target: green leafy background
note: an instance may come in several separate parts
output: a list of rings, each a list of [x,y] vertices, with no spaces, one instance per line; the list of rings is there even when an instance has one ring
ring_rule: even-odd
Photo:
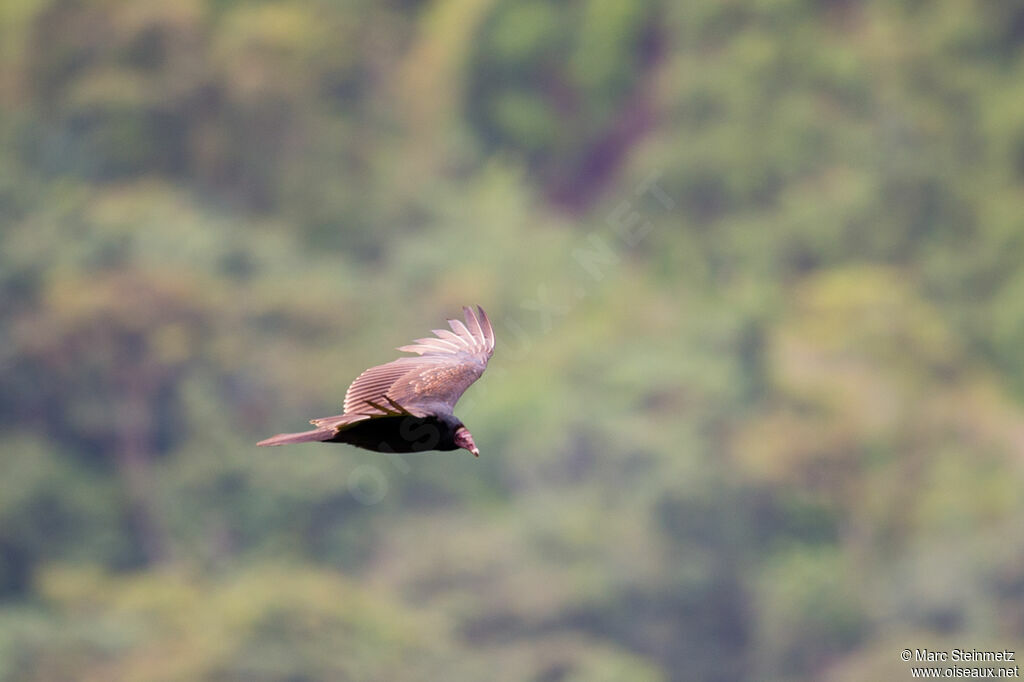
[[[1024,9],[998,0],[537,1],[533,0],[4,0],[0,8],[0,682],[260,682],[474,680],[558,682],[905,679],[902,648],[1018,649],[1024,644]],[[499,337],[491,368],[458,407],[482,451],[391,458],[342,446],[256,450],[256,440],[338,411],[348,380],[475,302],[489,310]]]

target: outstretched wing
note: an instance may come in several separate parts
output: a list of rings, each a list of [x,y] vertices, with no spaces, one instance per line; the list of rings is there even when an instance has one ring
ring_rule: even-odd
[[[352,383],[345,395],[344,410],[345,415],[381,416],[404,412],[417,416],[427,416],[431,407],[443,402],[450,411],[466,389],[482,375],[493,352],[495,339],[492,326],[483,309],[478,306],[476,311],[464,306],[465,323],[459,320],[448,320],[452,330],[432,330],[436,336],[418,339],[415,343],[397,348],[402,351],[416,353],[420,357],[406,357],[366,370]]]

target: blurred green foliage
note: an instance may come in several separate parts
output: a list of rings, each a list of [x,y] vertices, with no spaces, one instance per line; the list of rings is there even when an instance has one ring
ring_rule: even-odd
[[[6,0],[0,13],[0,682],[419,680],[878,680],[908,676],[896,652],[910,646],[1003,648],[1024,645],[1024,48],[1024,12],[1015,3],[836,0],[641,2],[214,0]],[[479,462],[454,454],[394,459],[339,446],[257,451],[255,440],[337,411],[349,379],[472,302],[488,308],[500,337],[492,367],[458,407],[484,452]]]

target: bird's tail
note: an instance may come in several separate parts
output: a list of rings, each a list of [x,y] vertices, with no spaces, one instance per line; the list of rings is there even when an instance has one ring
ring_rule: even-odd
[[[287,433],[279,434],[259,442],[256,446],[275,446],[298,443],[309,442],[321,442],[326,441],[333,437],[338,432],[333,428],[322,428],[309,431],[296,433]]]

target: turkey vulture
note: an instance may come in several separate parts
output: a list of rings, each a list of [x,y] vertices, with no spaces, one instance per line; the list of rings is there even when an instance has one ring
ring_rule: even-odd
[[[432,330],[436,337],[422,338],[397,350],[418,354],[419,357],[405,357],[367,369],[347,389],[342,415],[310,420],[318,428],[305,432],[280,434],[260,442],[257,446],[272,446],[305,442],[340,442],[379,452],[403,453],[464,448],[478,457],[479,451],[469,431],[453,413],[454,406],[466,389],[482,375],[493,352],[495,340],[492,326],[483,309],[478,306],[476,311],[464,306],[465,322],[455,319],[448,321],[452,330]]]

